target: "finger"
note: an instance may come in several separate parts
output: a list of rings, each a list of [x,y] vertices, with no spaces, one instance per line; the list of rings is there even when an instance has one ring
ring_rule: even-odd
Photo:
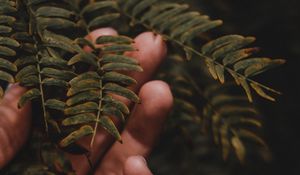
[[[30,104],[25,105],[22,109],[18,109],[17,105],[19,100],[22,95],[26,90],[26,89],[15,84],[10,86],[0,103],[0,139],[1,143],[0,146],[0,169],[4,167],[14,156],[21,147],[25,142],[27,138],[29,132],[31,120],[31,111]]]
[[[123,168],[123,174],[126,175],[153,175],[147,166],[146,160],[141,156],[132,156],[128,158],[127,159]]]
[[[158,138],[163,126],[163,124],[172,106],[173,102],[173,98],[168,85],[161,81],[151,81],[142,86],[140,93],[140,96],[142,100],[142,104],[137,105],[132,115],[129,119],[128,124],[125,129],[122,133],[123,144],[116,142],[114,144],[105,156],[102,161],[96,172],[96,175],[111,174],[122,174],[122,168],[126,161],[128,157],[135,155],[140,155],[145,157],[149,154]]]
[[[160,35],[157,35],[151,32],[144,32],[136,37],[135,40],[135,47],[136,47],[138,51],[132,52],[127,53],[126,55],[130,56],[136,59],[137,59],[144,71],[142,72],[137,72],[129,73],[130,76],[137,80],[138,84],[131,88],[136,92],[138,92],[138,89],[145,83],[151,79],[159,66],[163,61],[165,57],[167,52],[167,48],[165,43]]]
[[[166,53],[166,46],[163,41],[161,37],[157,36],[150,32],[145,32],[135,38],[135,47],[139,50],[136,52],[126,54],[138,60],[145,71],[141,73],[136,72],[130,75],[139,82],[136,86],[131,87],[136,93],[141,85],[141,84],[149,80],[159,65],[163,60]],[[97,133],[93,147],[91,150],[90,159],[92,163],[95,163],[105,152],[114,140],[107,132],[100,128]],[[70,155],[71,160],[72,158],[72,163],[79,175],[80,174],[86,174],[90,167],[88,162],[84,156]],[[118,33],[111,28],[105,28],[103,29],[99,29],[91,33],[88,37],[91,41],[95,41],[98,37],[102,36],[102,33],[106,35],[115,35]],[[86,136],[80,143],[84,148],[89,148],[91,138]],[[116,97],[122,101],[129,106],[130,102],[126,99],[121,97]],[[118,123],[115,124],[118,125]]]

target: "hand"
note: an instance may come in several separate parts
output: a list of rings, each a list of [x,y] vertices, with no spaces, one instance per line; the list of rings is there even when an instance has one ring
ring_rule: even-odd
[[[120,97],[125,103],[133,109],[129,120],[122,133],[123,144],[114,141],[112,137],[107,132],[100,128],[97,132],[94,145],[91,151],[90,159],[93,163],[100,162],[100,165],[94,165],[96,168],[96,175],[148,175],[152,174],[146,165],[146,160],[142,157],[147,157],[152,149],[159,135],[167,115],[170,110],[173,103],[172,95],[167,84],[161,81],[150,81],[155,71],[162,62],[167,51],[166,46],[161,37],[149,32],[138,35],[135,39],[135,46],[139,50],[128,54],[135,59],[136,57],[145,71],[141,73],[131,73],[130,75],[138,81],[138,84],[130,88],[139,93],[142,103],[134,106],[128,101]],[[26,140],[30,126],[31,115],[30,104],[21,109],[17,109],[17,103],[20,97],[26,90],[18,85],[14,85],[9,88],[0,105],[0,169],[11,160]],[[85,175],[89,171],[90,167],[85,156],[74,155],[68,154],[77,175]],[[102,35],[117,35],[116,31],[110,28],[103,28],[93,32],[86,37],[93,41],[98,37]],[[79,144],[87,148],[89,147],[90,138],[83,138]],[[118,120],[116,124],[118,127]]]

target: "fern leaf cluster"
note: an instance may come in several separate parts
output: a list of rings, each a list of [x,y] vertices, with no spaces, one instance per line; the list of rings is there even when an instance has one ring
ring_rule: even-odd
[[[163,70],[159,75],[159,77],[171,85],[175,100],[174,101],[174,108],[169,117],[173,119],[170,122],[172,126],[178,128],[189,138],[196,138],[195,134],[189,133],[189,125],[195,125],[200,128],[202,133],[208,133],[212,135],[212,139],[216,145],[221,149],[223,160],[228,160],[231,156],[232,151],[241,163],[245,163],[247,159],[246,156],[250,156],[253,153],[247,153],[247,147],[250,145],[255,146],[257,151],[262,158],[268,161],[270,157],[270,152],[267,145],[262,138],[261,134],[262,124],[262,116],[258,110],[248,100],[247,96],[240,93],[234,82],[228,82],[222,85],[213,81],[206,81],[207,86],[203,87],[198,81],[202,81],[204,80],[193,79],[190,74],[191,70],[187,70],[177,65],[183,64],[183,57],[176,55],[168,57],[169,60],[163,68],[167,70],[168,74],[165,74]],[[199,99],[203,99],[200,104]]]
[[[190,59],[194,55],[205,60],[208,68],[211,74],[215,79],[219,79],[222,84],[225,80],[225,72],[227,72],[236,80],[237,84],[242,86],[247,94],[250,102],[252,102],[251,88],[257,92],[257,94],[274,102],[274,98],[268,95],[265,91],[267,91],[279,94],[281,93],[251,79],[252,77],[265,71],[275,66],[283,64],[285,61],[281,59],[271,60],[273,59],[262,57],[250,57],[258,49],[254,48],[248,48],[244,49],[244,47],[252,43],[255,39],[252,37],[245,37],[237,35],[233,35],[223,36],[211,41],[200,47],[194,44],[193,45],[193,40],[203,37],[205,33],[221,25],[223,21],[219,20],[211,20],[208,16],[200,14],[199,12],[188,11],[189,6],[185,4],[162,2],[151,0],[144,0],[140,1],[132,0],[120,1],[121,11],[131,19],[131,24],[140,24],[149,29],[165,37],[165,39],[170,41],[180,46],[185,52],[188,59]]]
[[[269,151],[260,134],[261,124],[260,115],[249,101],[253,101],[252,91],[269,100],[274,101],[274,97],[268,93],[280,93],[252,79],[256,75],[285,62],[280,59],[272,59],[255,55],[259,49],[251,46],[255,39],[238,35],[227,35],[211,40],[208,33],[222,24],[222,20],[213,20],[208,16],[199,12],[189,10],[189,5],[173,2],[152,0],[6,0],[0,0],[0,96],[4,95],[4,88],[7,83],[18,83],[27,89],[18,104],[20,108],[29,102],[38,105],[41,111],[40,117],[35,115],[37,123],[34,127],[36,133],[32,135],[33,142],[29,144],[30,150],[38,150],[32,164],[17,171],[7,171],[11,174],[44,172],[46,174],[75,174],[63,154],[61,149],[73,153],[86,153],[86,149],[77,145],[77,141],[86,136],[92,136],[91,143],[92,147],[98,128],[102,127],[119,141],[123,142],[120,134],[113,121],[116,119],[125,123],[127,117],[130,113],[130,109],[119,97],[124,97],[136,103],[140,102],[139,98],[129,87],[137,82],[126,73],[143,71],[138,62],[126,54],[135,51],[134,40],[130,37],[141,31],[149,30],[161,35],[169,44],[170,53],[163,69],[158,76],[169,83],[175,97],[175,105],[170,122],[173,127],[179,127],[182,131],[191,124],[203,127],[201,134],[211,133],[212,139],[222,149],[223,157],[226,161],[233,151],[241,162],[245,161],[247,149],[247,140],[257,143],[262,150]],[[113,26],[122,34],[118,36],[100,36],[93,42],[86,39],[87,34],[98,28]],[[235,84],[241,86],[245,91],[248,98],[240,94],[232,95],[225,90],[230,83],[227,79],[227,73],[235,80]],[[183,63],[189,59],[192,63]],[[59,168],[52,162],[59,163]],[[205,73],[211,74],[209,78]],[[42,146],[36,147],[40,142]]]
[[[0,80],[9,83],[13,83],[15,82],[14,75],[17,70],[16,64],[12,64],[14,60],[17,55],[17,51],[16,50],[20,47],[20,43],[15,39],[16,35],[14,30],[16,26],[17,20],[16,14],[18,10],[17,3],[14,1],[4,1],[4,0],[0,2],[1,3],[0,12]],[[0,97],[2,97],[4,93],[4,89],[3,84],[0,88]]]
[[[98,126],[98,125],[102,126],[118,140],[121,141],[121,137],[116,127],[110,117],[113,116],[124,122],[125,118],[124,115],[129,115],[129,108],[122,102],[113,98],[111,95],[113,94],[122,96],[134,102],[139,102],[139,97],[132,91],[126,88],[128,86],[136,83],[136,81],[130,77],[117,72],[118,71],[142,71],[142,69],[134,59],[123,55],[124,52],[135,50],[131,43],[132,43],[132,39],[120,36],[102,36],[97,39],[96,43],[104,45],[101,48],[101,57],[97,57],[96,55],[86,53],[75,56],[67,62],[71,65],[82,61],[84,62],[88,60],[92,68],[96,71],[91,71],[81,74],[70,81],[70,87],[67,93],[69,99],[66,101],[67,107],[64,111],[65,115],[70,116],[61,122],[66,126],[95,122],[94,129],[86,125],[81,127],[80,130],[75,131],[65,138],[61,143],[62,146],[66,146],[75,141],[80,137],[93,133],[92,145]]]
[[[214,140],[216,144],[221,146],[222,150],[223,159],[227,160],[232,149],[238,159],[243,163],[245,162],[247,153],[246,148],[249,141],[253,143],[257,146],[261,156],[268,161],[270,153],[267,145],[260,136],[260,131],[262,126],[261,115],[258,111],[253,105],[249,103],[246,97],[241,95],[235,95],[228,92],[229,90],[234,89],[234,86],[230,84],[227,84],[227,87],[223,87],[216,85],[208,87],[204,94],[208,102],[203,111],[203,116],[205,120],[210,121],[211,125],[210,126]]]

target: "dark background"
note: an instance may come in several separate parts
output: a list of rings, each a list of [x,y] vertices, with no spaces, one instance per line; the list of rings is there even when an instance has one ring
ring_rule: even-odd
[[[300,175],[300,146],[299,141],[300,129],[299,116],[300,104],[299,100],[300,96],[300,32],[300,0],[201,0],[196,3],[203,3],[204,11],[208,13],[215,18],[221,18],[224,22],[224,33],[236,33],[245,35],[249,35],[257,37],[257,46],[262,47],[262,54],[275,58],[283,58],[288,61],[285,65],[270,71],[262,75],[259,79],[269,85],[281,91],[283,95],[278,97],[278,101],[275,103],[259,100],[259,107],[265,115],[265,127],[266,137],[274,156],[273,161],[269,167],[268,174],[277,175],[275,174],[296,175]]]

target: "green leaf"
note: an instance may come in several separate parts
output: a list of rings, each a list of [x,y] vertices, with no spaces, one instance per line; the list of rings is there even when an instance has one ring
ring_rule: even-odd
[[[17,71],[17,67],[12,63],[11,62],[6,60],[7,59],[0,58],[0,68],[2,68],[15,72]]]
[[[219,65],[216,65],[215,68],[218,78],[223,85],[225,83],[225,79],[224,72],[225,71],[223,66]]]
[[[84,124],[95,122],[96,122],[96,118],[95,114],[91,113],[83,113],[85,114],[74,115],[76,116],[69,117],[63,120],[62,123],[64,126],[68,126]]]
[[[99,124],[107,131],[113,136],[115,137],[115,139],[122,143],[121,136],[118,130],[113,122],[110,118],[106,116],[104,116],[100,117],[100,119]]]
[[[17,41],[8,37],[1,37],[0,35],[0,45],[3,45],[11,47],[19,47],[20,45],[21,44]]]
[[[83,80],[89,79],[94,80],[99,80],[101,79],[99,75],[97,74],[99,73],[94,72],[90,72],[92,71],[81,74],[74,78],[69,82],[71,86],[73,86],[79,82]]]
[[[181,25],[176,28],[171,30],[171,35],[170,33],[171,38],[175,38],[180,36],[195,26],[202,24],[206,22],[209,22],[209,17],[204,15],[200,15],[202,16],[199,16],[195,18],[191,19],[186,23],[183,25]]]
[[[275,98],[271,97],[272,96],[267,95],[261,87],[253,83],[250,83],[251,86],[257,93],[258,94],[262,97],[271,101],[276,101]]]
[[[127,114],[127,116],[130,112],[128,107],[122,102],[115,99],[110,96],[106,95],[103,100],[106,103],[104,104],[108,104],[112,106],[113,106],[118,109],[125,114]]]
[[[16,21],[15,17],[10,16],[0,15],[0,24],[11,24]]]
[[[237,50],[254,42],[255,40],[255,38],[253,37],[246,37],[246,38],[239,40],[234,40],[229,43],[226,45],[217,49],[212,55],[212,56],[214,60],[219,60],[217,59],[222,58],[224,57],[229,53]]]
[[[43,57],[40,61],[39,63],[43,66],[46,67],[50,67],[57,68],[66,69],[68,67],[67,62],[66,60],[65,62],[65,60],[53,57]]]
[[[28,75],[30,76],[23,77],[20,81],[20,85],[26,87],[30,87],[35,86],[39,84],[39,78],[35,75]]]
[[[97,60],[98,60],[97,56],[91,53],[83,52],[81,53],[80,53],[71,58],[68,62],[68,65],[73,65],[79,62],[81,62],[89,64],[89,65],[94,67],[98,67],[98,65]]]
[[[26,57],[21,57],[17,59],[14,63],[14,65],[20,68],[21,67],[22,67],[32,64],[38,63],[38,61],[37,57],[33,56],[24,56]]]
[[[189,20],[198,17],[196,16],[200,16],[200,13],[198,12],[188,12],[186,13],[181,15],[175,16],[171,19],[169,20],[167,20],[161,25],[159,27],[160,32],[162,32],[167,29],[171,29],[175,28],[180,27],[180,25],[184,24],[189,21]]]
[[[271,62],[266,62],[252,63],[245,71],[245,76],[248,77],[254,76],[261,73],[266,71],[272,68],[276,67],[285,63],[286,61],[281,59],[278,59],[274,60],[269,61]]]
[[[226,67],[226,65],[230,65],[235,63],[250,56],[254,53],[255,53],[260,49],[256,48],[245,48],[247,49],[243,49],[239,50],[229,53],[225,56],[223,60],[223,63]]]
[[[222,25],[224,23],[220,20],[214,20],[216,21],[211,21],[198,26],[191,29],[183,34],[180,39],[182,43],[183,42],[187,42],[194,38],[195,36],[199,34],[207,31],[218,26]]]
[[[38,74],[38,70],[37,70],[36,66],[32,65],[28,65],[30,66],[27,66],[22,69],[17,73],[15,77],[17,82],[22,81],[20,80],[24,77],[26,77],[30,75],[36,75]]]
[[[50,18],[42,17],[39,17],[35,18],[37,22],[38,28],[42,30],[48,29],[49,30],[60,30],[71,29],[75,29],[77,28],[77,24],[72,21],[71,21],[67,19],[59,18]]]
[[[246,80],[243,78],[239,78],[239,81],[241,85],[244,89],[247,95],[249,102],[253,102],[253,100],[250,87],[249,86],[247,80]]]
[[[148,11],[143,15],[141,17],[140,21],[144,22],[144,21],[148,20],[149,21],[166,10],[171,9],[173,9],[180,6],[178,3],[166,3],[164,4],[159,4],[159,6],[154,6]]]
[[[110,8],[117,9],[118,5],[117,6],[117,2],[113,1],[100,1],[98,2],[90,3],[84,7],[81,11],[81,14],[89,13],[101,10],[101,9],[109,7]]]
[[[122,55],[110,54],[106,54],[106,56],[105,54],[101,60],[101,62],[106,63],[123,63],[135,65],[137,65],[140,63],[137,60],[131,57],[129,57]]]
[[[218,77],[215,66],[214,62],[209,59],[206,59],[205,62],[207,66],[210,73],[215,80],[219,79],[218,78]]]
[[[131,8],[140,1],[138,0],[131,0],[129,1],[124,1],[124,7],[123,8],[125,12],[128,12],[130,8]]]
[[[4,46],[0,46],[0,55],[9,56],[16,56],[16,52],[14,50]]]
[[[96,39],[96,44],[113,44],[111,43],[118,44],[129,44],[133,43],[133,39],[130,38],[126,36],[120,36],[122,35],[117,36],[113,36],[106,35],[102,36],[101,36]]]
[[[243,60],[242,60],[238,62],[234,65],[234,70],[236,71],[240,71],[245,69],[252,65],[261,64],[266,64],[271,62],[271,59],[269,58],[251,58]]]
[[[70,39],[62,35],[59,35],[46,30],[43,33],[43,38],[42,38],[45,43],[49,46],[62,49],[63,50],[73,53],[77,52],[81,52],[82,50],[78,45],[74,44],[73,40]]]
[[[0,34],[4,34],[9,33],[12,31],[12,28],[7,26],[0,25]]]
[[[62,140],[60,142],[60,146],[62,147],[66,147],[71,144],[83,137],[89,135],[91,135],[93,132],[93,128],[91,126],[87,125],[83,126],[80,129],[73,132],[66,137]]]
[[[72,85],[70,89],[68,90],[67,95],[67,96],[71,96],[76,94],[82,92],[90,90],[97,90],[101,88],[100,83],[98,80],[88,79],[80,81],[77,83]]]
[[[125,120],[125,118],[122,112],[116,108],[109,105],[104,105],[102,109],[103,114],[107,116],[114,116],[121,120],[123,123]]]
[[[99,91],[91,90],[90,91],[86,91],[81,93],[79,93],[69,98],[68,97],[67,103],[66,101],[67,106],[71,106],[76,105],[80,103],[91,101],[95,101],[99,100],[99,95],[100,95]]]
[[[34,88],[35,89],[32,89],[23,94],[18,103],[18,108],[22,108],[27,102],[32,100],[35,99],[39,98],[41,95],[40,91],[38,89]]]
[[[15,81],[13,76],[5,72],[0,70],[0,80],[2,80],[10,83],[14,83]]]
[[[173,17],[179,14],[185,10],[188,9],[189,6],[185,4],[184,5],[180,5],[180,6],[169,10],[165,10],[167,11],[161,13],[153,18],[150,22],[150,26],[153,27],[164,22],[167,19],[171,17]]]
[[[2,14],[6,14],[10,13],[17,12],[17,9],[16,8],[11,6],[7,4],[1,4],[0,9],[0,16]]]
[[[148,8],[154,3],[158,1],[159,0],[148,0],[146,1],[142,1],[135,5],[133,9],[131,14],[135,17],[136,16]]]
[[[102,66],[101,70],[102,69],[104,71],[134,71],[141,72],[143,71],[142,67],[138,66],[140,65],[135,65],[123,63],[109,63]]]
[[[83,47],[86,46],[87,46],[93,49],[94,51],[96,49],[94,45],[91,41],[84,38],[76,38],[74,41],[74,43],[79,45]]]
[[[94,102],[85,102],[87,103],[76,105],[78,106],[69,107],[64,110],[65,115],[75,115],[79,114],[86,113],[96,112],[98,109],[98,104]]]
[[[243,40],[244,38],[243,36],[237,35],[226,35],[211,41],[206,44],[202,47],[201,52],[206,55],[213,53],[215,50],[228,44],[232,42],[233,41],[239,40]]]
[[[108,72],[103,75],[103,81],[108,82],[113,82],[119,84],[125,85],[129,86],[127,85],[137,84],[137,81],[130,77],[122,74],[121,73],[113,72]]]
[[[75,77],[76,75],[76,74],[70,71],[60,70],[52,68],[43,68],[41,72],[40,73],[45,76],[47,77],[63,80],[68,81]]]
[[[127,98],[128,99],[134,102],[138,103],[140,102],[139,98],[135,93],[130,90],[116,84],[112,83],[108,83],[103,87],[104,91],[110,93],[110,92]]]
[[[107,14],[105,15],[99,16],[93,19],[93,20],[88,23],[88,28],[97,28],[103,26],[105,24],[111,23],[110,22],[115,20],[120,17],[120,14],[118,13],[109,13],[111,14]]]
[[[55,86],[63,88],[67,88],[68,87],[68,83],[67,82],[63,80],[59,80],[54,78],[45,78],[44,80],[43,78],[42,84],[43,84],[47,86]]]
[[[46,108],[60,111],[64,111],[66,105],[65,104],[65,103],[59,100],[55,99],[50,99],[46,101],[45,104]]]
[[[65,18],[69,19],[75,16],[75,13],[72,11],[67,10],[67,9],[51,6],[43,6],[39,8],[35,11],[35,16],[40,17],[58,17]]]

